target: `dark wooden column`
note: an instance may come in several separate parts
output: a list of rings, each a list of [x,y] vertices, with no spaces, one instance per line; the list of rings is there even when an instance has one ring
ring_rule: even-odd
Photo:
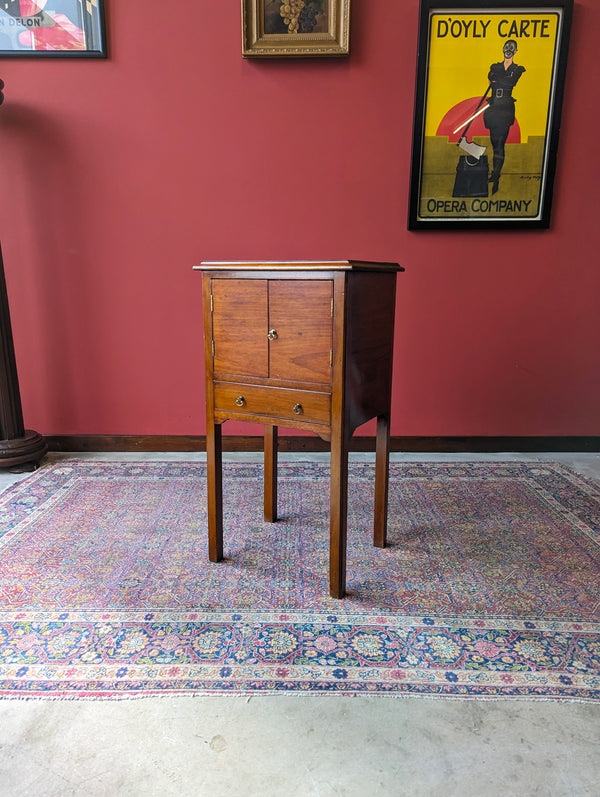
[[[0,419],[0,468],[13,468],[27,465],[35,467],[47,451],[47,445],[39,433],[24,428],[20,393],[16,365],[7,292],[2,255],[0,251]]]

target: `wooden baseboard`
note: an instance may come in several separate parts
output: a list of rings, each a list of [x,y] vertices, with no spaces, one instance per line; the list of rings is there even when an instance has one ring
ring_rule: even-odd
[[[393,452],[470,453],[517,452],[600,452],[600,436],[563,436],[427,437],[408,437],[396,436],[391,438],[390,447]],[[206,450],[205,436],[185,436],[154,435],[146,436],[124,435],[60,435],[44,437],[49,449],[55,452],[194,452]],[[281,436],[279,440],[279,451],[284,452],[320,452],[329,450],[329,444],[317,437],[309,436]],[[224,451],[239,452],[263,451],[263,436],[223,436]],[[354,436],[351,441],[351,451],[368,452],[375,450],[375,438],[370,436]]]

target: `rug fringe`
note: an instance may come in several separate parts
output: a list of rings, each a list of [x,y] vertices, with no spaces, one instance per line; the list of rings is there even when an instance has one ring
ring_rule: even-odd
[[[598,700],[594,698],[533,696],[499,696],[409,693],[396,692],[392,693],[326,692],[302,692],[281,690],[267,693],[247,692],[242,691],[222,693],[210,692],[173,693],[169,692],[145,694],[83,695],[26,695],[8,694],[0,695],[0,703],[7,701],[46,703],[59,702],[102,702],[107,703],[137,700],[155,700],[198,699],[239,700],[248,703],[253,700],[268,699],[284,697],[288,699],[316,699],[337,698],[365,700],[418,700],[499,703],[559,703],[598,704]]]

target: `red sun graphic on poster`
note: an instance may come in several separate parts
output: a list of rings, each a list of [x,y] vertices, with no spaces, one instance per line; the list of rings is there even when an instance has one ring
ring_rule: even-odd
[[[461,101],[451,108],[443,117],[436,131],[436,136],[447,136],[450,143],[458,141],[473,114],[477,114],[470,124],[468,131],[468,139],[472,136],[489,136],[489,131],[483,123],[484,110],[489,106],[485,100],[480,106],[481,97],[475,97]],[[509,130],[507,143],[521,143],[521,133],[517,118]]]

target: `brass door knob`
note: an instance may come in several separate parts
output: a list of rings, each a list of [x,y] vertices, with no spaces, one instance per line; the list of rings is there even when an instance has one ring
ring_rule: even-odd
[[[301,404],[297,403],[293,408],[293,413],[297,415],[299,415],[303,413],[303,408]]]
[[[244,407],[246,404],[245,398],[241,395],[236,398],[235,403],[236,405],[240,407]]]
[[[278,335],[276,330],[275,329],[271,329],[268,333],[268,340],[272,341],[273,340],[277,339]]]

